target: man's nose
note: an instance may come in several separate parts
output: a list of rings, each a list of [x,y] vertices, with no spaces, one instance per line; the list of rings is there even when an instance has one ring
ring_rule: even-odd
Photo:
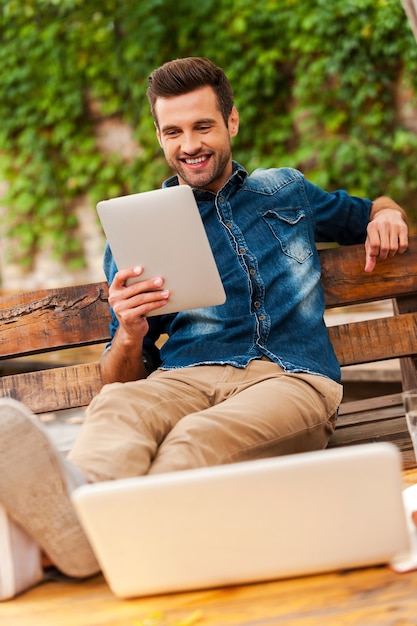
[[[184,153],[191,155],[196,154],[200,150],[201,146],[201,141],[197,135],[193,133],[183,135],[182,149]]]

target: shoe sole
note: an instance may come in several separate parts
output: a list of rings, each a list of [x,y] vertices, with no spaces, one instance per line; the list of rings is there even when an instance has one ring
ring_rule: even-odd
[[[15,578],[14,574],[12,550],[10,533],[9,532],[9,522],[8,517],[4,509],[0,506],[0,579],[0,600],[5,600],[15,596],[15,586],[14,582]]]
[[[24,405],[11,399],[0,399],[0,501],[9,513],[39,545],[58,569],[68,576],[82,578],[96,574],[100,570],[96,559],[72,505],[65,480],[65,470],[60,460],[59,453],[37,420]]]
[[[0,601],[9,600],[39,583],[43,580],[43,573],[41,562],[40,548],[9,516],[5,508],[0,503]]]

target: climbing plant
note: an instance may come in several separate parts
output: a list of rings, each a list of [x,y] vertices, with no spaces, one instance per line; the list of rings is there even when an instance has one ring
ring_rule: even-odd
[[[0,91],[0,178],[7,182],[7,192],[1,203],[7,207],[7,232],[17,242],[13,249],[22,262],[30,263],[35,251],[49,246],[59,258],[75,263],[83,262],[74,207],[87,195],[92,208],[98,199],[155,188],[169,173],[157,143],[146,97],[147,76],[157,66],[170,58],[203,54],[224,68],[232,83],[241,117],[241,130],[234,143],[234,156],[248,168],[289,165],[301,169],[307,177],[328,189],[343,187],[354,193],[374,197],[382,193],[394,196],[413,216],[417,189],[417,135],[403,112],[417,111],[417,46],[399,0],[264,0],[258,4],[250,0],[66,0],[0,0],[0,62],[2,87]],[[140,148],[132,157],[101,151],[97,139],[97,123],[113,117],[129,125]]]

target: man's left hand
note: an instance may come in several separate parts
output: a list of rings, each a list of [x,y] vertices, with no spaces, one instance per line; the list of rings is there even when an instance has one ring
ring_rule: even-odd
[[[402,253],[408,248],[408,228],[406,215],[402,208],[390,198],[384,197],[379,197],[373,203],[369,223],[367,229],[367,238],[365,244],[366,257],[365,272],[372,272],[376,265],[377,260],[383,260],[398,253]]]

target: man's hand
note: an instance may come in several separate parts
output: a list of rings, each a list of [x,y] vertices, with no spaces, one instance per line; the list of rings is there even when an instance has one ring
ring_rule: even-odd
[[[143,268],[139,267],[119,271],[115,276],[109,290],[109,302],[119,322],[120,329],[126,337],[132,337],[136,342],[138,337],[143,338],[146,334],[148,330],[148,324],[145,316],[150,312],[163,306],[167,303],[169,296],[169,292],[162,289],[163,285],[163,278],[159,277],[135,282],[128,285],[126,284],[129,279],[139,277],[143,272]]]
[[[386,197],[379,197],[373,203],[369,223],[367,229],[367,238],[365,244],[366,257],[365,268],[365,272],[372,272],[376,265],[377,260],[383,260],[398,253],[402,253],[408,248],[408,230],[406,214],[400,206],[391,199]]]
[[[143,340],[149,328],[146,316],[150,311],[161,308],[168,302],[169,292],[163,289],[163,281],[161,277],[135,282],[129,285],[125,284],[129,279],[139,277],[143,272],[143,268],[131,268],[126,270],[119,271],[115,276],[109,290],[109,301],[119,322],[119,326],[112,342],[111,347],[104,352],[100,361],[101,372],[104,383],[133,381],[146,377],[148,373],[143,360]]]

